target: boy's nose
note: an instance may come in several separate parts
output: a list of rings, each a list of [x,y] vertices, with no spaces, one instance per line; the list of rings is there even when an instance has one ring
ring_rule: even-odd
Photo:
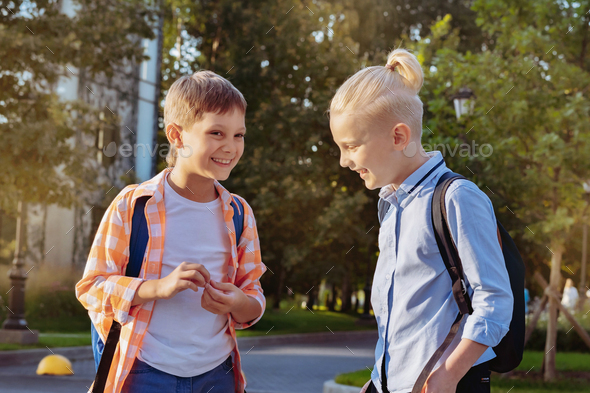
[[[237,151],[237,146],[234,145],[236,144],[230,143],[226,143],[222,148],[223,152],[226,153],[231,154],[235,154]]]
[[[350,160],[343,155],[341,155],[340,160],[340,164],[343,168],[350,167]]]

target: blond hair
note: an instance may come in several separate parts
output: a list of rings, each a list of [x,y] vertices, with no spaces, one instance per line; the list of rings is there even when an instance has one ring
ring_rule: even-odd
[[[211,113],[224,114],[237,109],[245,113],[247,104],[241,92],[226,79],[210,71],[203,70],[196,72],[192,75],[183,76],[173,83],[167,94],[164,110],[164,123],[166,128],[171,123],[177,124],[185,130],[202,119],[204,113]],[[175,166],[178,154],[175,146],[171,145],[166,160],[169,167]]]
[[[392,122],[403,122],[409,126],[414,137],[421,138],[422,128],[423,105],[418,95],[423,83],[424,77],[422,69],[416,57],[405,49],[395,49],[389,54],[386,66],[373,66],[362,69],[349,78],[338,90],[331,102],[329,113],[334,114],[349,113],[364,116],[370,119]]]
[[[572,279],[571,278],[567,278],[565,285],[565,287],[563,288],[567,289],[573,287],[574,287],[574,283]]]

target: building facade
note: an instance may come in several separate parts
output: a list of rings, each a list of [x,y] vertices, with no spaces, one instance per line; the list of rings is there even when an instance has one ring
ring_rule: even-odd
[[[97,167],[100,174],[96,181],[101,190],[90,192],[81,188],[79,195],[81,204],[71,208],[41,204],[28,206],[27,225],[27,264],[83,269],[97,227],[109,203],[126,184],[147,180],[155,174],[157,155],[156,135],[158,130],[159,100],[159,86],[162,42],[162,19],[154,26],[155,40],[138,39],[138,45],[142,46],[150,59],[139,64],[127,64],[111,77],[102,76],[88,77],[84,70],[68,66],[55,88],[58,95],[65,100],[82,100],[101,110],[101,117],[118,116],[120,122],[118,127],[100,130],[90,142],[80,135],[75,143],[94,143],[96,155],[88,158]],[[69,16],[76,12],[71,0],[63,0],[62,11]]]

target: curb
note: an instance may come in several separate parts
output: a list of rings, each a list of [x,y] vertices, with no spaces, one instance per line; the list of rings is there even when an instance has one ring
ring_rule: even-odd
[[[0,367],[30,364],[39,363],[46,355],[55,354],[63,355],[71,361],[93,359],[92,346],[84,346],[82,347],[73,347],[51,348],[53,349],[46,348],[6,351],[0,351]]]
[[[338,384],[333,380],[329,380],[324,383],[323,388],[323,393],[359,393],[362,388],[345,385]]]
[[[378,338],[377,330],[367,330],[363,331],[355,331],[316,333],[292,334],[285,335],[267,336],[238,337],[238,345],[243,348],[253,346],[271,346],[289,344],[310,344],[339,341],[345,339],[369,339],[374,338],[376,342]],[[0,367],[30,364],[34,364],[40,362],[44,357],[53,353],[63,355],[71,361],[88,360],[93,360],[92,346],[82,346],[80,347],[45,348],[4,351],[0,351]]]

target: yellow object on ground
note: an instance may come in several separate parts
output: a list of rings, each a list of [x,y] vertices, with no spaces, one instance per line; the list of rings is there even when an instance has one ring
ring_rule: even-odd
[[[38,366],[36,373],[39,375],[73,375],[72,364],[65,356],[53,354],[45,357],[41,360]]]

